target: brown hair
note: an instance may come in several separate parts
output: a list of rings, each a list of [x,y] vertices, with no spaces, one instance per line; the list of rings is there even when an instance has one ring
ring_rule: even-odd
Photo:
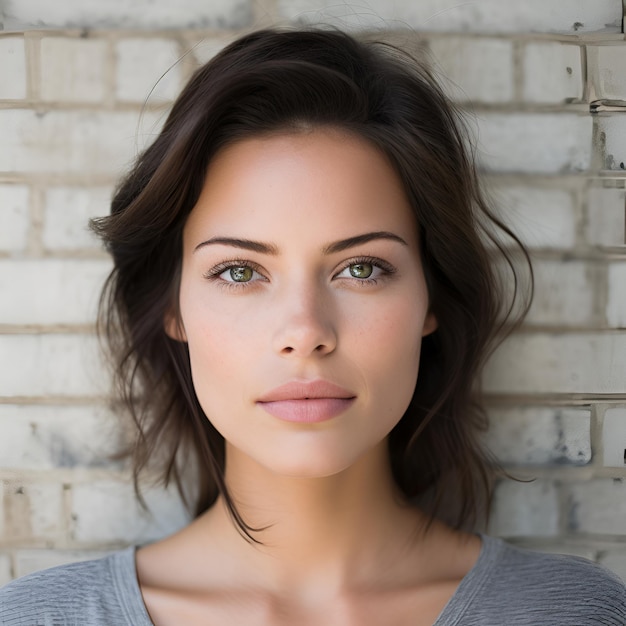
[[[224,145],[269,132],[321,125],[335,126],[363,137],[387,156],[403,183],[418,224],[423,266],[438,329],[423,340],[419,378],[409,407],[388,438],[394,480],[409,501],[430,494],[431,516],[439,514],[443,497],[454,493],[454,524],[470,524],[487,505],[491,482],[489,463],[477,441],[477,432],[486,424],[475,383],[485,359],[512,309],[497,283],[491,251],[497,250],[516,274],[510,253],[490,229],[505,231],[528,259],[522,244],[491,212],[481,194],[466,135],[456,112],[425,65],[385,43],[360,41],[342,32],[315,30],[263,30],[239,38],[196,72],[176,101],[160,135],[140,157],[115,194],[110,216],[93,221],[92,227],[103,238],[115,264],[101,297],[99,327],[113,357],[117,393],[136,424],[137,436],[131,451],[136,488],[141,470],[156,462],[165,485],[173,480],[184,496],[180,456],[192,454],[197,463],[195,514],[205,511],[221,493],[241,531],[251,539],[251,530],[231,502],[224,480],[224,441],[199,406],[192,383],[187,344],[168,338],[163,327],[167,314],[176,313],[181,260],[183,226],[201,191],[209,161]]]

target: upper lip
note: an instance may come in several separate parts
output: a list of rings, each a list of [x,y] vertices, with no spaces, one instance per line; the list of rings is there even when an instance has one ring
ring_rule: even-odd
[[[271,390],[259,398],[257,402],[273,402],[289,400],[315,399],[324,398],[343,398],[347,399],[354,398],[355,394],[333,383],[323,380],[315,380],[313,381],[290,381]]]

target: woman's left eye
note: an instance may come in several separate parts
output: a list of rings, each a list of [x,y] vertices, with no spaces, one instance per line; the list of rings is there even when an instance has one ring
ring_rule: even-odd
[[[340,272],[335,275],[336,278],[344,278],[355,279],[358,281],[366,283],[376,283],[378,279],[382,278],[391,274],[395,271],[393,267],[381,260],[377,259],[357,259],[346,265]]]

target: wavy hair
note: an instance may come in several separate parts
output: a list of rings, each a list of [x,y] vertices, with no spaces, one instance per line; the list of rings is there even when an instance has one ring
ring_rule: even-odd
[[[193,388],[187,344],[168,338],[163,325],[167,316],[176,312],[181,265],[183,227],[200,194],[209,162],[222,147],[244,139],[274,132],[298,132],[304,127],[332,126],[360,136],[385,154],[400,178],[416,219],[422,259],[432,310],[438,321],[438,330],[423,339],[418,380],[410,405],[388,438],[393,477],[407,501],[428,500],[431,519],[442,513],[442,503],[452,499],[452,524],[465,527],[488,509],[492,467],[477,438],[486,423],[477,382],[482,366],[505,325],[510,326],[513,304],[519,288],[512,249],[520,250],[528,262],[525,248],[491,211],[480,189],[471,148],[463,122],[426,65],[391,45],[328,30],[257,30],[236,40],[196,72],[177,99],[157,139],[139,157],[114,194],[110,215],[92,221],[92,229],[103,239],[115,263],[101,295],[98,330],[106,341],[113,366],[116,395],[132,418],[137,434],[127,453],[132,457],[136,492],[144,468],[155,465],[164,484],[174,483],[185,499],[185,479],[180,460],[196,459],[195,494],[185,500],[197,516],[211,506],[220,493],[240,531],[254,542],[253,533],[232,502],[224,478],[225,447],[223,439],[203,413]],[[494,268],[494,255],[506,261],[514,277],[513,299],[505,295]],[[502,244],[502,230],[509,236],[507,245]]]

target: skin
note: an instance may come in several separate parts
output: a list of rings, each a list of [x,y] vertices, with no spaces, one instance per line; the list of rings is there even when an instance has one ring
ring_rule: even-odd
[[[407,408],[417,379],[421,339],[437,327],[429,306],[413,215],[399,179],[383,155],[362,139],[334,129],[315,130],[248,139],[223,149],[210,163],[203,191],[184,228],[179,320],[169,319],[165,327],[172,338],[188,342],[194,386],[203,410],[226,441],[226,479],[239,511],[251,526],[266,529],[257,535],[262,545],[247,543],[235,528],[221,500],[179,534],[137,550],[138,577],[146,605],[155,624],[217,624],[225,622],[248,624],[432,624],[478,556],[481,540],[436,523],[428,528],[421,512],[403,503],[391,477],[385,438]],[[292,423],[269,414],[257,400],[284,382],[327,379],[350,392],[354,399],[340,415],[319,423]],[[333,244],[370,233],[388,233],[350,246]],[[253,250],[224,239],[263,243]]]

